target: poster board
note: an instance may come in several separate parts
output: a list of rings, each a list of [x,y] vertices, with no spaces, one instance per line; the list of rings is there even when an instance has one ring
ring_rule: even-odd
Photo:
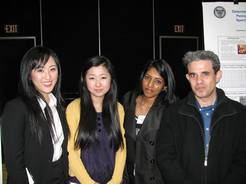
[[[203,16],[204,38],[204,42],[205,50],[210,50],[214,52],[219,56],[221,63],[221,69],[223,73],[221,81],[216,85],[224,90],[227,96],[246,105],[246,2],[239,2],[237,5],[232,2],[202,2],[203,10]]]

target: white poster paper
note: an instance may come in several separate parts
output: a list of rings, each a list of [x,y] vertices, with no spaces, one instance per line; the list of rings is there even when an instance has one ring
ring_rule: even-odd
[[[235,4],[232,2],[203,2],[203,16],[204,36],[204,40],[205,50],[210,50],[214,52],[219,56],[221,63],[221,69],[223,73],[222,80],[218,83],[218,87],[223,88],[227,96],[246,105],[246,3],[242,2]]]

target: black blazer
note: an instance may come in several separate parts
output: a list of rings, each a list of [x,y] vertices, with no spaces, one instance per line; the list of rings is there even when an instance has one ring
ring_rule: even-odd
[[[27,167],[29,171],[33,177],[35,184],[49,184],[48,180],[49,176],[52,176],[52,168],[53,146],[51,136],[48,127],[45,122],[42,127],[44,134],[44,139],[41,145],[37,140],[32,134],[30,130],[30,124],[27,117],[27,107],[21,98],[16,98],[7,103],[4,110],[2,118],[2,131],[3,147],[5,159],[8,175],[8,184],[28,184],[28,180],[25,168]],[[67,147],[67,137],[68,132],[67,123],[62,120],[61,116],[65,116],[63,112],[58,111],[62,124],[64,135],[64,141],[62,146],[63,150],[62,160],[63,164],[63,170],[64,176],[67,180],[68,170]]]
[[[161,175],[159,170],[156,164],[156,147],[155,149],[156,142],[156,138],[157,134],[160,124],[163,112],[167,105],[161,104],[160,100],[157,99],[149,111],[137,136],[136,135],[136,126],[135,113],[136,101],[137,95],[133,92],[128,92],[123,98],[122,102],[124,107],[125,113],[125,117],[124,124],[127,149],[127,158],[126,162],[127,170],[127,174],[129,178],[131,184],[163,184],[164,182]],[[134,174],[134,165],[135,167],[135,177]]]

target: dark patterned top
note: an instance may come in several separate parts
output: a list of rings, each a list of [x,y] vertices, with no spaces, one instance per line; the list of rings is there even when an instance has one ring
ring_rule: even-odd
[[[108,135],[104,127],[102,116],[102,113],[97,113],[97,129],[98,143],[92,144],[93,145],[88,145],[82,150],[81,154],[81,158],[84,165],[88,173],[92,179],[101,184],[106,184],[112,177],[114,169],[115,161],[115,151],[114,151],[112,142],[109,140]]]

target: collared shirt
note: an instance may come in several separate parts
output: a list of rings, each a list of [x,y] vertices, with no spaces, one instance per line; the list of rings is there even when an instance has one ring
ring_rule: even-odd
[[[199,110],[202,116],[203,120],[204,127],[205,137],[205,142],[206,146],[208,144],[208,140],[210,128],[211,120],[213,112],[215,108],[213,104],[212,106],[204,107],[199,108]]]
[[[54,162],[58,160],[61,157],[62,153],[62,145],[64,138],[63,130],[62,127],[60,119],[56,108],[57,104],[57,100],[53,94],[51,93],[49,96],[50,100],[48,104],[52,112],[54,123],[52,127],[53,129],[54,134],[54,138],[52,138],[53,147],[54,149],[52,162]],[[26,170],[29,184],[34,184],[34,182],[33,178],[28,169],[27,167]],[[44,108],[45,110],[46,104],[41,98],[38,98],[38,101],[41,108],[45,116]]]
[[[51,93],[49,96],[50,100],[48,104],[52,112],[54,123],[52,127],[53,129],[54,134],[54,138],[52,139],[54,151],[53,156],[52,162],[53,160],[53,162],[58,160],[61,157],[62,153],[62,145],[64,138],[63,130],[62,127],[60,119],[56,108],[57,104],[57,100],[53,94]],[[44,108],[45,110],[46,104],[41,98],[38,98],[38,101],[42,110],[45,116]]]
[[[205,156],[207,157],[209,149],[210,133],[210,129],[212,116],[214,111],[216,107],[216,104],[206,107],[200,107],[199,103],[198,105],[199,111],[201,115],[203,120],[204,130],[204,138],[205,152]]]

